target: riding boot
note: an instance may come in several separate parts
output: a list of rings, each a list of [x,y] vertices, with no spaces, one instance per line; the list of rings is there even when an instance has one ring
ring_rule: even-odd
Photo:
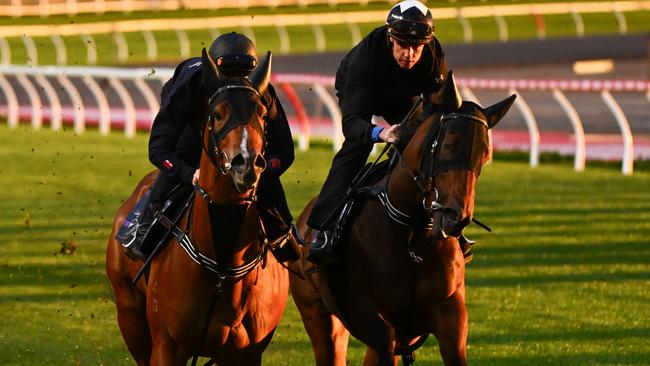
[[[140,259],[134,249],[140,246],[141,237],[142,237],[141,233],[143,226],[142,224],[148,210],[150,199],[150,193],[148,190],[140,199],[124,221],[121,227],[116,234],[115,238],[124,248],[127,255],[133,259]]]
[[[133,259],[140,260],[146,260],[149,255],[149,250],[147,250],[146,240],[153,226],[155,220],[154,218],[155,214],[158,210],[151,205],[148,206],[142,216],[136,232],[136,238],[132,245],[125,249],[126,255]]]
[[[357,141],[353,139],[346,139],[334,158],[330,170],[317,199],[307,220],[307,225],[314,229],[307,259],[316,264],[322,266],[336,262],[335,252],[333,242],[333,233],[342,208],[345,203],[350,184],[364,166],[374,144],[368,141]]]
[[[162,208],[163,204],[164,198],[171,189],[177,183],[174,178],[161,173],[151,186],[149,193],[149,199],[148,203],[144,208],[142,213],[137,221],[134,240],[129,246],[125,246],[125,253],[131,258],[135,260],[146,260],[151,252],[151,248],[150,240],[145,240],[150,236],[156,221],[155,217],[157,212]]]

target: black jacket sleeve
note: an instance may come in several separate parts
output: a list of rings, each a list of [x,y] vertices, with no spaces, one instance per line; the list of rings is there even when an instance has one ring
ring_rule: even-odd
[[[354,141],[369,143],[371,139],[371,132],[374,126],[371,122],[372,114],[373,83],[371,55],[371,51],[367,40],[365,40],[347,54],[336,74],[336,84],[339,97],[339,103],[342,115],[342,127],[345,138]]]
[[[266,128],[267,147],[265,153],[265,157],[267,161],[267,169],[272,173],[278,177],[286,171],[294,161],[294,145],[291,132],[286,115],[272,85],[269,85],[268,89],[264,96],[264,103],[267,107]]]
[[[152,126],[149,142],[149,160],[165,174],[168,174],[185,183],[191,183],[193,175],[196,169],[177,155],[178,143],[184,130],[189,127],[194,128],[193,124],[200,119],[205,112],[204,106],[205,102],[202,91],[200,60],[196,59],[190,59],[178,65],[172,78],[166,86],[166,91],[161,101],[161,106]]]

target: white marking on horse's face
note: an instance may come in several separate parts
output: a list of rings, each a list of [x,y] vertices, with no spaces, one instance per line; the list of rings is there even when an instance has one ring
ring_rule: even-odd
[[[240,145],[241,154],[245,161],[249,161],[250,157],[250,155],[248,151],[247,146],[248,133],[246,127],[243,128],[242,139]]]

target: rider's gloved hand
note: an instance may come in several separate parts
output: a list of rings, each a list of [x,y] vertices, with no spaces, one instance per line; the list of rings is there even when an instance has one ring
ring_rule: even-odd
[[[399,140],[400,126],[401,125],[397,124],[392,126],[385,128],[379,133],[379,137],[382,141],[386,142],[391,143],[395,142]]]
[[[200,169],[197,169],[194,174],[192,180],[192,184],[195,185],[197,184],[200,176]]]

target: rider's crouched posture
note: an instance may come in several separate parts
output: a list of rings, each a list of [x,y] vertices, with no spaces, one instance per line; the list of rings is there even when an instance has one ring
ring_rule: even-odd
[[[390,10],[385,25],[375,29],[346,55],[337,71],[335,85],[343,118],[342,125],[345,141],[333,160],[332,166],[307,222],[315,231],[307,259],[318,264],[325,264],[335,261],[331,247],[331,239],[339,203],[356,174],[362,169],[375,142],[396,142],[399,138],[399,122],[406,115],[416,99],[424,95],[425,107],[432,108],[434,102],[431,97],[442,87],[443,77],[449,73],[440,42],[434,36],[434,27],[432,14],[424,4],[414,0],[407,0],[399,3]],[[384,128],[371,124],[372,115],[382,116],[392,127]]]
[[[197,183],[200,173],[199,167],[203,143],[202,135],[208,115],[208,96],[203,86],[202,77],[201,57],[196,57],[184,61],[176,67],[173,77],[165,85],[161,94],[161,106],[152,126],[149,143],[149,159],[161,172],[151,188],[148,208],[142,216],[138,230],[138,237],[145,236],[154,215],[163,205],[166,195],[180,183],[189,187]],[[294,147],[291,133],[284,111],[273,88],[270,84],[262,100],[267,109],[265,133],[267,144],[264,155],[267,162],[267,168],[261,175],[257,191],[260,214],[269,241],[287,233],[292,219],[279,177],[287,170],[294,160]],[[252,42],[245,36],[233,32],[219,36],[212,44],[209,50],[210,57],[214,60],[221,75],[228,77],[247,77],[257,65],[256,50]],[[127,248],[127,254],[140,259],[146,258],[152,249],[135,245]],[[155,244],[145,240],[145,245]]]

